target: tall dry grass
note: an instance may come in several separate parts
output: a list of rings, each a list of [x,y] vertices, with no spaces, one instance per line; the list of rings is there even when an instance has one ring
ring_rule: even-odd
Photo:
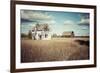
[[[90,39],[86,38],[87,39],[82,38],[78,38],[80,39],[76,38],[78,39],[72,38],[63,38],[65,39],[61,38],[63,39],[59,39],[45,40],[36,40],[22,39],[21,42],[21,62],[38,62],[53,61],[57,61],[72,60],[80,60],[89,59],[89,46],[83,43],[81,46],[80,42],[76,42],[75,40],[81,40],[85,41]]]

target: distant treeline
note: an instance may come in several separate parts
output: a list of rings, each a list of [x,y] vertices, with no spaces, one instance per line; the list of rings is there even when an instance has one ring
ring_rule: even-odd
[[[21,33],[21,37],[24,38],[28,37],[28,35],[23,33]]]
[[[56,35],[58,36],[50,36],[53,38],[71,38],[69,37],[78,38],[89,38],[89,36],[60,36]]]
[[[69,37],[78,38],[89,38],[89,36],[68,36],[56,35],[52,35],[51,38],[71,38]],[[21,38],[27,38],[31,39],[32,38],[32,34],[30,32],[27,34],[21,33]]]
[[[73,36],[76,38],[89,38],[89,36]]]
[[[21,38],[27,39],[31,39],[31,34],[27,34],[21,33]]]

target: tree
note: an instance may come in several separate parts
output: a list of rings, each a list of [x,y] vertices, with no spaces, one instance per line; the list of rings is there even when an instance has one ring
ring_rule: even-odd
[[[50,29],[48,24],[44,24],[44,27],[43,28],[45,32],[45,39],[48,35],[47,33]]]
[[[74,31],[72,31],[72,37],[74,37],[75,33],[74,35]]]
[[[40,26],[41,25],[37,23],[36,26],[36,30],[38,30],[38,29]]]
[[[32,39],[32,34],[30,29],[28,35],[29,39]]]
[[[21,38],[27,38],[27,35],[25,33],[21,33]]]
[[[52,37],[57,37],[57,34],[53,34]]]
[[[44,24],[44,31],[49,31],[50,29],[48,24]]]

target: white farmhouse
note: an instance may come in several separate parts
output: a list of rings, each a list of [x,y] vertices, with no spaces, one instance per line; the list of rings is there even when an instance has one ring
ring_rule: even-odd
[[[51,39],[51,35],[49,33],[49,28],[47,24],[37,24],[37,25],[33,27],[31,31],[32,35],[32,39],[35,40],[50,40]]]

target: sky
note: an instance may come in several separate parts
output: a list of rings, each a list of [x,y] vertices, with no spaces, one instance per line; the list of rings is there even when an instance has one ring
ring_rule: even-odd
[[[62,11],[64,12],[58,11],[49,11],[33,10],[22,10],[20,11],[21,17],[20,15],[21,25],[21,33],[23,33],[27,34],[30,29],[33,29],[31,28],[37,24],[37,23],[41,24],[45,24],[45,23],[49,25],[50,29],[49,33],[52,34],[62,35],[63,31],[64,32],[74,31],[76,37],[77,36],[89,36],[89,32],[90,28],[89,29],[90,23],[90,17],[89,13],[84,13],[80,12],[82,13],[76,12],[66,12]]]

